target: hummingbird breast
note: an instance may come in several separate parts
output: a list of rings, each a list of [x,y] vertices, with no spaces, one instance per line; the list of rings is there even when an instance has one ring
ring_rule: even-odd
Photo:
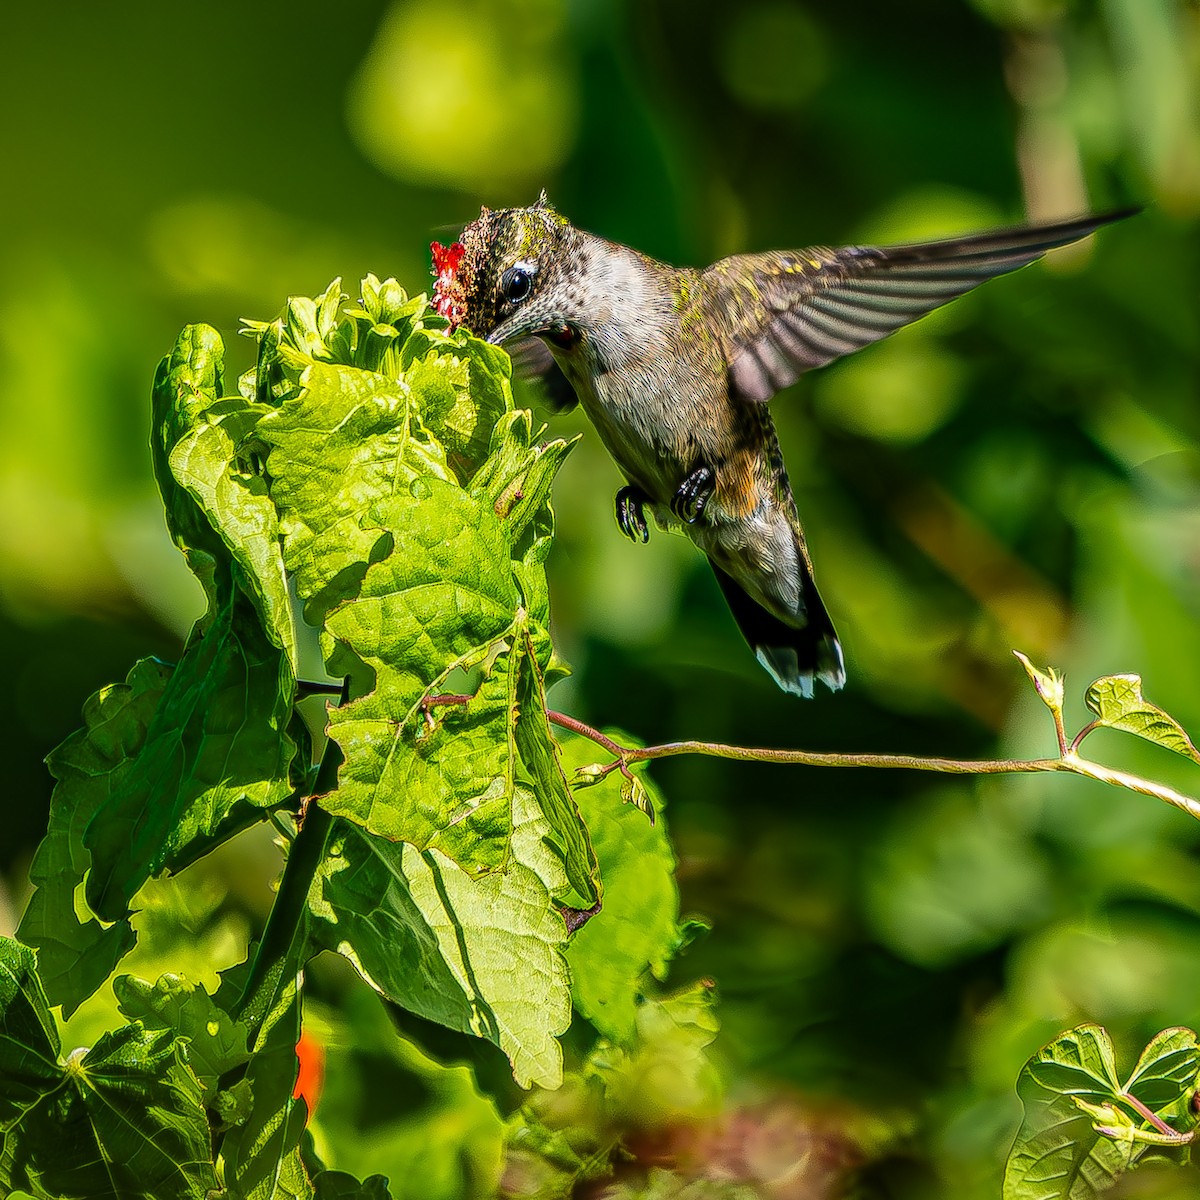
[[[650,497],[659,526],[678,525],[668,506],[681,482],[701,464],[714,470],[716,487],[700,521],[682,527],[691,540],[754,599],[786,623],[804,623],[803,579],[808,566],[804,543],[770,415],[765,406],[737,404],[729,395],[724,367],[697,369],[695,362],[661,353],[627,357],[619,370],[568,372],[584,409],[626,479]]]

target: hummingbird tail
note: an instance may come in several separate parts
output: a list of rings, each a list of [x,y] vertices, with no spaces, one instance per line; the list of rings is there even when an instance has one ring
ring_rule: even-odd
[[[814,679],[819,679],[832,690],[839,690],[845,683],[845,669],[841,647],[831,620],[812,579],[806,572],[803,581],[803,605],[806,622],[801,628],[786,623],[762,606],[710,558],[710,562],[737,624],[759,661],[785,692],[811,699],[814,693]]]

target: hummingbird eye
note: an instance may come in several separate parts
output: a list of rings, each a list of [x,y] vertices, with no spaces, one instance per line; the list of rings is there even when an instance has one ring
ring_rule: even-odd
[[[500,282],[500,292],[509,303],[515,305],[520,303],[528,297],[532,289],[533,274],[531,269],[521,264],[510,268],[503,273]]]

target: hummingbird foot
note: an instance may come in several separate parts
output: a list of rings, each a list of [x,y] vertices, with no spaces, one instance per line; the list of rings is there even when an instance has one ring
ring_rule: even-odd
[[[616,519],[622,533],[632,541],[646,543],[649,539],[649,530],[644,514],[643,507],[650,499],[645,492],[633,485],[628,485],[618,491],[615,499]]]
[[[679,485],[670,503],[671,512],[684,523],[693,524],[700,519],[716,487],[715,473],[710,466],[702,464],[687,476]]]

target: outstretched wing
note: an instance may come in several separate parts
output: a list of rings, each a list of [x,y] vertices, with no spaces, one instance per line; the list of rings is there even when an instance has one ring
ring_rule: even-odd
[[[765,402],[804,373],[880,339],[987,280],[1029,264],[1049,250],[1076,241],[1101,226],[1140,211],[1134,208],[1058,223],[996,231],[935,242],[888,247],[855,247],[737,256],[717,262],[703,274],[713,302],[725,316],[729,335],[727,350],[731,393],[746,401]]]

